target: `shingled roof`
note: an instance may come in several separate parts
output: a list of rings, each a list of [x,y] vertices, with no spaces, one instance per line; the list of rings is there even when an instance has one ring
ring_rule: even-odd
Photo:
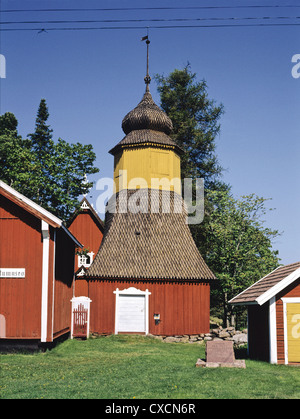
[[[296,280],[300,278],[300,261],[289,265],[279,267],[263,278],[238,295],[228,302],[234,305],[240,305],[257,304],[261,305],[263,304],[278,293],[287,286]]]
[[[122,128],[126,136],[114,147],[108,152],[114,155],[117,153],[119,149],[130,146],[143,144],[152,145],[161,145],[165,147],[172,147],[179,153],[183,153],[183,151],[169,136],[173,128],[172,121],[154,102],[150,92],[146,91],[142,99],[138,105],[124,117],[122,124]]]
[[[109,278],[132,279],[190,280],[207,281],[216,278],[205,263],[194,242],[189,227],[186,223],[186,213],[182,197],[174,192],[143,189],[139,190],[123,190],[111,198],[106,215],[104,236],[99,251],[87,273],[88,278]],[[132,202],[133,197],[136,207],[140,206],[139,210],[124,211],[128,203]],[[170,213],[163,213],[166,208],[163,204],[168,196],[170,200]],[[112,213],[112,207],[115,202],[115,213]]]

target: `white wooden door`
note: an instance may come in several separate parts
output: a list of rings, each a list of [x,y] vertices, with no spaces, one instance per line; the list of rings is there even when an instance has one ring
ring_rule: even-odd
[[[133,332],[146,333],[146,314],[145,295],[119,295],[118,310],[118,332]]]

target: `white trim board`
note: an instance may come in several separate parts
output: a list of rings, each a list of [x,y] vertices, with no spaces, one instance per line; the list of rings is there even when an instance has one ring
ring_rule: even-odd
[[[47,342],[47,335],[48,313],[48,291],[49,269],[49,259],[50,241],[49,224],[42,220],[41,224],[43,243],[42,248],[43,246],[42,255],[42,290],[41,313],[41,342]]]
[[[270,363],[277,364],[278,359],[277,358],[277,331],[276,310],[276,298],[272,297],[269,302],[269,355]]]

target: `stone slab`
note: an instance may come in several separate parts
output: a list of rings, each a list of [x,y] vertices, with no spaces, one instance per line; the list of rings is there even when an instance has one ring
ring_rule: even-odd
[[[208,368],[216,368],[220,367],[233,368],[246,368],[246,365],[245,360],[236,360],[236,361],[232,363],[228,363],[210,362],[206,362],[200,359],[198,359],[195,366],[197,367]]]
[[[209,363],[228,363],[232,364],[235,362],[235,358],[233,346],[233,342],[231,341],[207,341],[206,344],[206,362]]]

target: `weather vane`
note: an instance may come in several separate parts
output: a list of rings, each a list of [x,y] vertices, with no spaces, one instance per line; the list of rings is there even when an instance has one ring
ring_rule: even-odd
[[[147,64],[146,77],[144,79],[146,86],[146,92],[149,92],[149,85],[151,81],[151,77],[149,75],[149,46],[150,42],[148,34],[148,30],[147,33],[147,35],[141,38],[141,41],[145,41],[146,39],[147,49]]]

